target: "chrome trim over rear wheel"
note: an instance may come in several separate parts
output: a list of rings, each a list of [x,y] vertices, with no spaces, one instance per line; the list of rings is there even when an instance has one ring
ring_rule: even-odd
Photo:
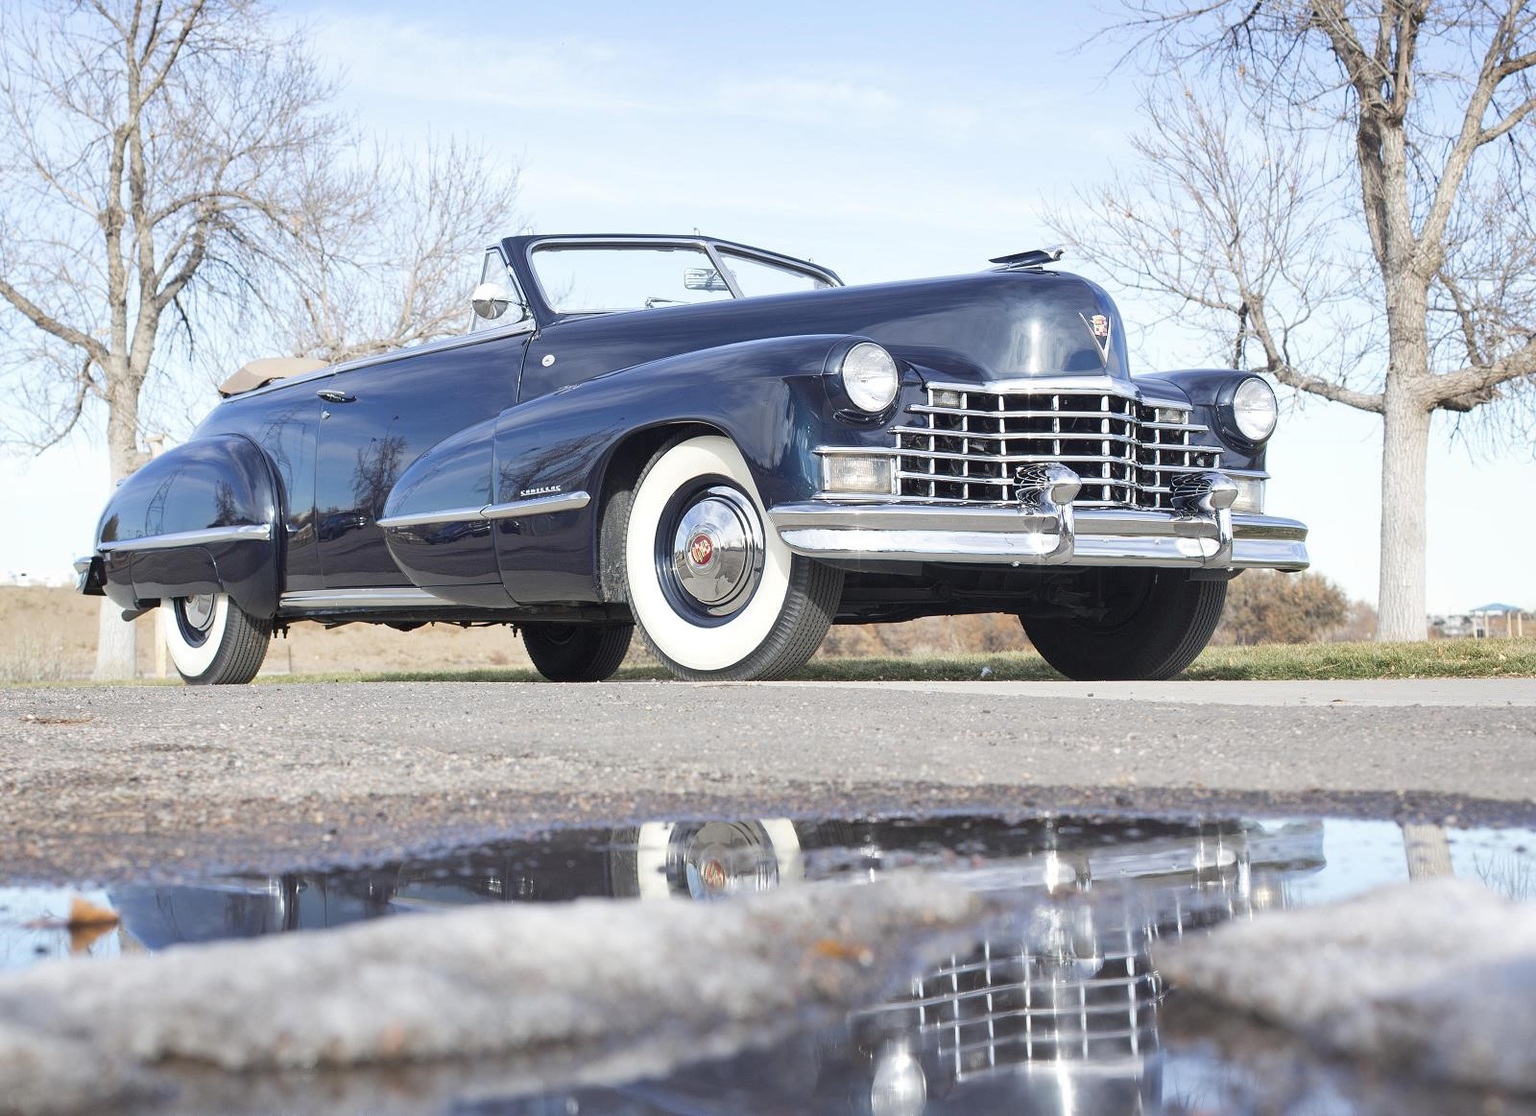
[[[155,535],[148,535],[126,540],[112,540],[99,542],[96,547],[101,553],[150,551],[240,541],[270,541],[273,532],[270,524],[247,524]]]

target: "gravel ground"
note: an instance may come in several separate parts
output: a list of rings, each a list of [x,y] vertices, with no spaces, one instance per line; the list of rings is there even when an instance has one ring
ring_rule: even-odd
[[[374,859],[569,823],[742,813],[800,816],[959,809],[1025,814],[1048,808],[1154,813],[1309,813],[1530,825],[1536,815],[1536,681],[1305,683],[606,684],[593,686],[463,683],[292,684],[200,689],[166,686],[0,689],[0,826],[12,837],[0,855],[0,878],[12,880],[166,878],[231,868],[270,869]]]

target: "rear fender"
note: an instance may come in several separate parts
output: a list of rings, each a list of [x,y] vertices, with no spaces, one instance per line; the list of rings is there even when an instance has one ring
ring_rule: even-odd
[[[269,459],[253,441],[238,434],[220,434],[194,440],[155,458],[125,480],[112,495],[98,525],[96,543],[106,595],[127,610],[161,599],[212,592],[228,593],[235,604],[256,617],[272,617],[276,612],[280,582],[281,514],[280,489]]]

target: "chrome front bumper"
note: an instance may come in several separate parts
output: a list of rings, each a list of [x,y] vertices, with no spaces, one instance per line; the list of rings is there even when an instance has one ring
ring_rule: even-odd
[[[1260,515],[1234,515],[1226,508],[1180,513],[1119,508],[1076,508],[1069,504],[970,506],[904,503],[862,504],[815,501],[775,506],[768,516],[792,552],[824,560],[940,562],[981,564],[1225,568],[1271,568],[1293,572],[1307,568],[1306,525],[1296,520]]]

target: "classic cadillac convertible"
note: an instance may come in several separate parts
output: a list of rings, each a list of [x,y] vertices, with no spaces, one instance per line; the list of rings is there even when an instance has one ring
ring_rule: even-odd
[[[1276,424],[1276,398],[1263,378],[1229,369],[1130,375],[1121,319],[1107,293],[1036,251],[998,258],[991,270],[950,278],[848,287],[823,266],[704,236],[513,236],[488,249],[466,336],[328,368],[258,360],[225,385],[228,395],[184,444],[153,460],[119,487],[100,520],[94,554],[79,563],[82,592],[108,595],[130,617],[161,606],[172,660],[188,683],[245,683],[257,673],[273,634],[296,622],[516,624],[537,669],[553,681],[602,681],[619,667],[636,625],[659,660],[682,679],[765,679],[795,671],[815,651],[830,625],[994,611],[1017,615],[1031,643],[1069,678],[1164,678],[1182,671],[1206,644],[1221,615],[1228,580],[1246,567],[1306,568],[1305,526],[1264,514],[1265,446]]]

